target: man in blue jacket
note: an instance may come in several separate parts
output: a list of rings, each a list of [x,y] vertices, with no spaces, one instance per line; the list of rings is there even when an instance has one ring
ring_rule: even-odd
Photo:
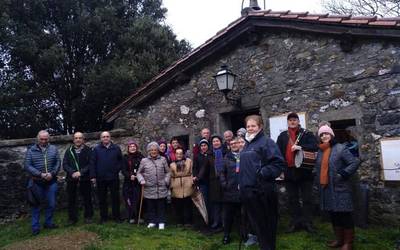
[[[25,159],[24,169],[30,174],[29,186],[34,186],[40,200],[47,200],[47,205],[45,213],[45,219],[44,228],[51,229],[58,228],[53,222],[53,216],[56,203],[57,181],[57,177],[60,167],[60,159],[57,147],[56,146],[49,144],[50,135],[47,131],[43,130],[38,132],[38,142],[32,146],[28,148]],[[40,231],[40,204],[32,206],[32,235],[38,235]]]
[[[96,146],[93,150],[90,163],[90,171],[91,181],[97,185],[100,211],[100,224],[101,224],[108,220],[108,212],[107,195],[109,189],[111,194],[112,211],[113,219],[117,222],[121,222],[120,217],[119,181],[119,172],[122,170],[123,158],[121,150],[119,146],[112,143],[110,133],[106,131],[103,131],[100,136],[101,143]]]

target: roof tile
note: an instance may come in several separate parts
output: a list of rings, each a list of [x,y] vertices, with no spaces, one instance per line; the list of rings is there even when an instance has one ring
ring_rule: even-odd
[[[326,18],[321,18],[317,21],[322,22],[328,22],[335,23],[339,23],[344,19],[342,18],[336,18],[332,17],[328,17]]]
[[[370,21],[366,19],[350,19],[348,20],[343,20],[342,23],[345,24],[368,24]]]
[[[369,22],[368,25],[377,26],[385,26],[387,27],[392,26],[396,26],[397,22],[395,21],[390,21],[376,20],[378,21]]]

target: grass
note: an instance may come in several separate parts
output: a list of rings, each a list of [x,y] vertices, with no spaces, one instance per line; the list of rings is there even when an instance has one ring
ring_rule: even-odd
[[[55,217],[55,221],[61,228],[53,230],[43,230],[37,238],[38,241],[43,237],[47,238],[56,235],[61,235],[79,231],[84,232],[91,232],[98,235],[99,240],[90,244],[85,246],[84,249],[90,250],[101,249],[200,249],[238,249],[238,235],[233,233],[233,243],[226,246],[221,244],[222,234],[207,236],[196,231],[181,228],[177,228],[170,224],[167,227],[163,232],[156,229],[148,229],[143,226],[131,225],[127,223],[118,224],[111,222],[101,225],[95,224],[85,225],[81,223],[73,227],[64,227],[67,221],[65,212],[58,212]],[[288,234],[282,233],[287,225],[287,221],[284,217],[279,225],[277,244],[277,249],[300,250],[318,250],[327,249],[324,245],[327,240],[332,236],[331,228],[329,223],[318,220],[316,224],[317,232],[313,235],[303,232]],[[357,229],[356,239],[355,243],[356,249],[365,250],[393,250],[396,239],[400,236],[399,229],[380,226],[371,226],[367,229]],[[0,227],[0,248],[3,248],[14,243],[34,239],[31,235],[29,224],[29,218],[23,218],[11,224]],[[257,249],[256,247],[246,249]],[[64,246],[59,246],[61,250]]]

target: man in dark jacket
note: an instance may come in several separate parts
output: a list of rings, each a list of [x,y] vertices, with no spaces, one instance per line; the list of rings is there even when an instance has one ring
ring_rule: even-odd
[[[239,146],[239,142],[237,138],[231,138],[229,145],[230,151],[225,155],[224,160],[224,166],[222,172],[220,176],[220,180],[223,192],[223,223],[224,231],[223,244],[228,244],[230,241],[230,233],[233,222],[236,216],[240,216],[240,210],[241,206],[240,202],[239,185],[239,169],[240,159]]]
[[[57,182],[57,177],[60,167],[60,159],[58,149],[53,145],[49,144],[50,135],[47,131],[43,130],[39,132],[37,137],[38,143],[28,148],[25,159],[24,167],[30,176],[29,187],[33,188],[34,187],[40,197],[37,197],[41,200],[47,199],[47,205],[45,213],[45,219],[44,228],[51,229],[58,228],[53,222],[53,216],[56,204]],[[40,231],[40,204],[32,206],[32,235],[38,235]]]
[[[121,222],[120,217],[119,181],[119,173],[122,168],[123,162],[123,158],[121,150],[119,146],[112,143],[110,133],[105,131],[100,134],[101,143],[96,146],[93,151],[90,163],[90,174],[92,182],[96,183],[98,191],[99,204],[100,210],[100,224],[108,220],[108,214],[107,195],[109,189],[111,194],[112,211],[113,219],[117,222]]]
[[[73,134],[73,144],[65,151],[63,162],[63,168],[67,175],[66,179],[67,181],[68,207],[69,224],[72,225],[77,223],[78,219],[78,211],[76,203],[77,197],[77,190],[79,185],[79,191],[82,197],[84,205],[84,213],[85,223],[91,223],[93,215],[93,210],[91,192],[91,185],[89,173],[90,167],[90,159],[92,151],[91,148],[84,144],[84,136],[80,131]]]
[[[288,129],[280,134],[277,140],[277,144],[281,152],[285,159],[286,167],[284,174],[285,178],[286,189],[288,194],[289,204],[289,210],[291,218],[290,225],[287,232],[293,232],[298,229],[303,228],[309,232],[314,232],[311,215],[312,215],[312,192],[313,176],[311,168],[303,168],[305,167],[296,168],[295,163],[295,155],[300,150],[304,150],[314,152],[318,151],[317,140],[313,133],[300,127],[300,123],[299,116],[295,113],[290,113],[287,117]],[[301,207],[300,198],[303,202]]]

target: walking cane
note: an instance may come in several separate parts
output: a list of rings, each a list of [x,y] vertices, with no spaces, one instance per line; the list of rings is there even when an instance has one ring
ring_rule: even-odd
[[[141,193],[140,204],[138,218],[137,224],[139,225],[140,221],[142,208],[144,193],[144,185],[141,185]]]

